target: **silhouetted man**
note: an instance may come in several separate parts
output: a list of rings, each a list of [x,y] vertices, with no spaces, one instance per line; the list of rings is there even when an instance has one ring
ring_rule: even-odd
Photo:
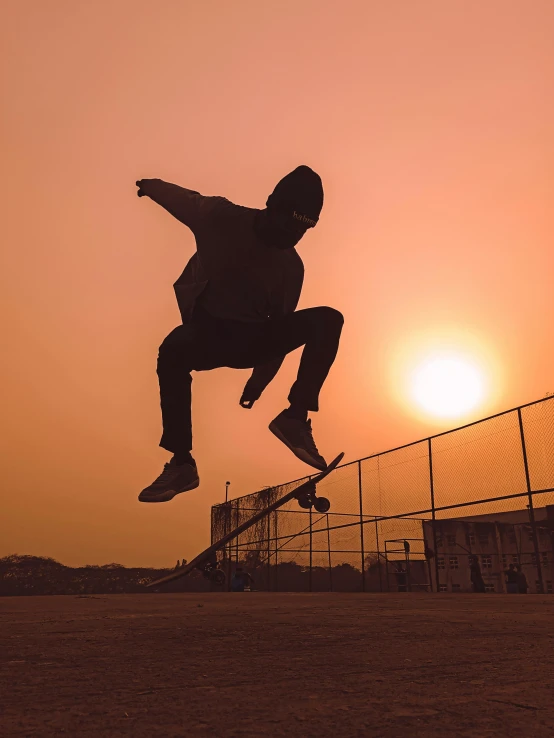
[[[236,592],[244,592],[246,586],[250,586],[254,584],[254,580],[250,574],[242,569],[242,567],[237,567],[233,576],[231,580],[231,591]]]
[[[528,583],[525,575],[519,564],[516,568],[517,572],[517,576],[518,592],[519,593],[527,594],[528,590]]]
[[[484,582],[481,570],[480,565],[477,558],[474,557],[469,560],[470,566],[470,576],[473,587],[473,591],[477,593],[483,593],[486,591]]]
[[[205,371],[219,367],[254,368],[240,399],[240,406],[250,409],[277,373],[287,353],[304,346],[297,378],[288,397],[290,405],[270,423],[269,428],[298,458],[320,470],[326,469],[325,459],[318,453],[307,412],[319,410],[319,393],[336,356],[343,323],[342,314],[329,307],[316,307],[295,312],[303,281],[303,263],[294,248],[308,229],[316,226],[323,204],[323,189],[320,177],[307,166],[300,166],[279,181],[263,210],[239,206],[222,197],[210,197],[154,178],[137,181],[139,197],[148,196],[193,231],[198,248],[174,286],[183,323],[169,334],[160,346],[157,366],[160,388],[163,431],[160,446],[174,454],[157,479],[140,493],[139,500],[145,502],[170,501],[176,494],[199,487],[199,478],[192,450],[191,403],[191,371]]]
[[[518,593],[518,575],[516,570],[514,564],[510,564],[508,569],[504,571],[506,578],[507,593]]]

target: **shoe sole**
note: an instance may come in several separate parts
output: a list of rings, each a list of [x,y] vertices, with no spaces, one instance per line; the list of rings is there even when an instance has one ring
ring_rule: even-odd
[[[140,494],[138,498],[139,502],[152,503],[163,502],[172,500],[176,496],[184,492],[190,491],[197,488],[200,484],[200,480],[198,479],[190,485],[178,490],[168,490],[161,494],[156,496],[155,498],[141,499]]]
[[[319,466],[315,464],[311,458],[306,455],[303,455],[303,449],[298,449],[295,447],[291,446],[287,439],[281,432],[277,425],[272,421],[269,426],[269,430],[299,459],[305,463],[320,471],[325,471],[328,466]]]

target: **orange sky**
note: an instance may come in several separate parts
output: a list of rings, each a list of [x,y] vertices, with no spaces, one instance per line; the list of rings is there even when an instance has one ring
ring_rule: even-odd
[[[180,319],[171,286],[195,248],[192,233],[153,203],[136,197],[136,179],[157,177],[252,207],[262,207],[278,179],[300,163],[313,167],[323,178],[326,200],[319,226],[298,245],[307,273],[300,307],[327,304],[342,310],[346,320],[339,356],[321,396],[321,412],[314,417],[315,439],[328,459],[345,449],[347,462],[538,398],[554,390],[553,190],[554,180],[554,4],[549,0],[352,1],[240,0],[234,3],[125,0],[4,2],[0,35],[2,79],[2,336],[2,498],[0,556],[15,552],[52,556],[67,564],[173,565],[177,558],[191,558],[209,539],[209,505],[222,500],[228,478],[233,497],[309,473],[265,428],[283,406],[299,360],[296,352],[251,412],[237,405],[248,371],[222,370],[194,375],[195,454],[202,488],[160,506],[137,503],[138,492],[158,475],[169,454],[158,447],[161,429],[156,363],[158,345]],[[460,421],[439,422],[416,411],[399,389],[398,356],[419,342],[427,347],[464,344],[491,367],[493,386],[484,403]]]

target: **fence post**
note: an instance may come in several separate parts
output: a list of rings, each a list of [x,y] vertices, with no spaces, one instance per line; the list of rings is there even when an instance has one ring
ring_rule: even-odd
[[[328,559],[329,575],[330,591],[333,591],[332,564],[331,557],[331,549],[330,532],[329,519],[329,515],[327,512],[326,516],[327,526],[328,550]]]
[[[390,585],[389,568],[388,552],[387,545],[387,541],[385,538],[385,549],[384,554],[385,564],[386,584],[387,588],[387,592],[391,591]]]
[[[439,579],[438,556],[437,544],[436,525],[435,503],[434,490],[433,466],[432,463],[432,445],[431,438],[428,438],[429,473],[430,477],[430,491],[432,514],[432,527],[435,565],[436,593],[440,592]]]
[[[267,523],[267,592],[271,591],[271,584],[270,580],[271,566],[270,560],[271,554],[270,544],[271,540],[271,514],[266,515]],[[267,490],[267,508],[270,504],[270,487]]]
[[[278,584],[278,514],[279,510],[275,510],[275,523],[274,527],[275,539],[275,560],[274,569],[275,573],[274,580],[275,591],[279,591]]]
[[[313,560],[312,523],[312,507],[310,507],[309,512],[309,587],[308,589],[310,593],[312,590],[312,564]]]
[[[231,542],[224,547],[225,566],[224,570],[226,575],[226,587],[227,591],[230,591],[231,567],[231,557],[232,555]],[[230,501],[226,503],[225,520],[225,533],[227,534],[230,530],[232,526],[232,502]]]
[[[375,516],[375,533],[376,537],[377,557],[378,572],[379,578],[380,591],[382,594],[383,590],[382,575],[380,550],[379,537],[378,523],[377,516]]]
[[[239,560],[239,535],[236,539],[235,550],[235,566],[238,566]],[[239,512],[240,504],[240,498],[237,498],[236,511],[235,524],[238,528],[240,521],[240,516]]]
[[[359,496],[360,520],[360,533],[361,555],[361,563],[362,585],[362,592],[365,592],[365,560],[364,537],[363,514],[362,478],[361,461],[358,461],[358,474]]]
[[[534,551],[535,553],[537,574],[539,585],[539,594],[544,593],[544,587],[542,573],[542,566],[540,560],[540,556],[536,525],[534,514],[532,490],[531,486],[526,448],[523,425],[522,418],[521,408],[517,409],[521,441],[527,490],[529,503],[528,506],[530,523],[532,531]]]

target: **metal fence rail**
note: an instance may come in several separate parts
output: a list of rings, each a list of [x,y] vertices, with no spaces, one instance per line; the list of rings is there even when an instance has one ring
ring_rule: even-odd
[[[319,486],[319,492],[332,500],[331,510],[325,514],[300,509],[294,499],[243,533],[222,552],[222,564],[230,572],[239,565],[254,575],[256,589],[278,590],[439,591],[485,591],[551,593],[554,571],[554,397],[548,397],[464,426],[338,467]],[[308,479],[304,478],[238,498],[212,507],[212,537],[214,541]]]

